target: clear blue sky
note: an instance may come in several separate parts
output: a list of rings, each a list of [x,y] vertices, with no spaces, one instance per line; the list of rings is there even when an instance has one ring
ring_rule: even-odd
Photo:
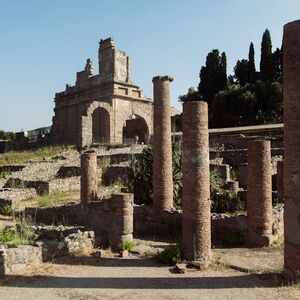
[[[76,73],[84,68],[86,58],[91,57],[97,70],[97,59],[98,43],[101,38],[114,37],[118,49],[126,51],[132,61],[132,74],[134,83],[140,86],[148,97],[152,97],[152,76],[169,74],[175,79],[172,85],[172,104],[181,109],[181,104],[177,102],[178,96],[185,93],[190,86],[197,86],[199,79],[199,70],[204,63],[208,52],[216,48],[227,53],[228,73],[231,73],[237,59],[247,58],[249,43],[254,42],[256,54],[256,66],[259,67],[259,57],[261,37],[264,30],[269,27],[274,49],[281,46],[283,24],[300,18],[300,0],[217,0],[213,1],[203,0],[138,0],[25,0],[0,0],[0,129],[16,131],[51,125],[54,105],[54,93],[64,90],[66,83],[74,84]]]

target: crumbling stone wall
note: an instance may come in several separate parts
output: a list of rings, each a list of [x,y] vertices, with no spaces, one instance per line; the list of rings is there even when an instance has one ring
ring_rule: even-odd
[[[121,193],[117,194],[113,194],[111,198],[100,201],[90,201],[85,208],[78,204],[73,204],[55,207],[43,208],[25,208],[25,215],[30,216],[35,220],[36,224],[55,225],[62,224],[72,226],[83,226],[92,230],[95,232],[95,240],[96,246],[111,246],[116,249],[123,240],[132,240],[133,226],[133,194]]]
[[[42,263],[42,248],[34,246],[27,245],[19,246],[15,248],[0,248],[0,276],[6,275],[11,273],[25,269],[33,266]]]

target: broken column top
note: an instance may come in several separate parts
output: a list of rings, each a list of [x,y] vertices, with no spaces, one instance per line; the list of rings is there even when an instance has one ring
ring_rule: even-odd
[[[159,81],[168,81],[172,82],[174,80],[173,77],[171,77],[167,75],[163,76],[157,76],[153,77],[152,81],[153,83]]]
[[[111,37],[110,37],[106,39],[101,39],[99,42],[101,50],[102,49],[109,47],[110,47],[114,48],[115,46],[115,42],[113,38]]]

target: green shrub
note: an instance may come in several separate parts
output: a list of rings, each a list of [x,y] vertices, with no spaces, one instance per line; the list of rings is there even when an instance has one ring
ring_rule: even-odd
[[[230,192],[226,190],[219,190],[221,191],[215,193],[211,193],[211,211],[215,213],[220,213],[233,212],[237,211],[244,210],[244,205],[240,199],[232,196]]]
[[[4,206],[0,208],[0,214],[6,216],[10,216],[12,213],[12,209],[10,205],[9,204],[5,204]]]
[[[25,245],[32,244],[34,235],[33,229],[29,228],[27,222],[27,221],[24,219],[19,222],[21,223],[17,225],[15,229],[10,229],[12,228],[6,227],[0,228],[0,244],[6,245],[12,247],[14,247],[20,245]]]
[[[158,257],[160,261],[164,264],[169,265],[174,265],[181,260],[182,256],[182,252],[181,247],[178,246],[180,245],[175,244],[177,245],[170,245],[166,247],[163,251],[158,254]]]
[[[126,250],[130,251],[135,247],[135,243],[132,241],[124,240],[126,241],[122,241],[122,243],[120,243],[119,247],[120,251],[122,251]]]

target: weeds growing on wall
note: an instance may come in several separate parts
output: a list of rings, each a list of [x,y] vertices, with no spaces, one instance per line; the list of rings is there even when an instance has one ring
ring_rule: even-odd
[[[4,227],[0,228],[0,244],[11,247],[15,247],[19,245],[28,245],[33,243],[34,233],[33,229],[28,226],[28,222],[29,221],[24,218],[22,218],[15,228]]]

